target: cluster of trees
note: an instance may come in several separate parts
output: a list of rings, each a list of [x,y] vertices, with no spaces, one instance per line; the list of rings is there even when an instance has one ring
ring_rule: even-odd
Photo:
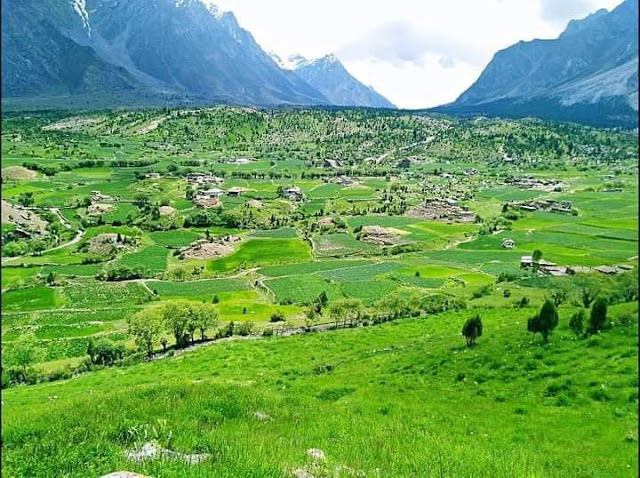
[[[181,300],[172,302],[162,307],[142,311],[129,318],[128,322],[129,332],[133,337],[139,349],[146,353],[149,357],[153,355],[155,344],[160,343],[166,352],[168,342],[167,333],[173,335],[177,348],[184,348],[190,343],[194,344],[196,335],[200,334],[200,340],[203,341],[207,338],[206,334],[209,329],[217,327],[218,317],[216,309],[212,305]]]

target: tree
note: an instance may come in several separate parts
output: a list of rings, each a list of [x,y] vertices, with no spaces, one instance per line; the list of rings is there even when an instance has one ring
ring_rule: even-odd
[[[111,365],[117,360],[122,358],[124,354],[124,344],[116,344],[110,340],[106,339],[101,339],[96,342],[94,347],[95,353],[95,363],[105,365]]]
[[[577,335],[582,335],[584,329],[584,325],[585,315],[584,310],[581,310],[572,315],[569,324],[570,329]]]
[[[193,340],[193,333],[196,330],[200,330],[201,340],[204,341],[206,337],[206,332],[208,329],[217,325],[217,312],[215,308],[207,304],[193,304],[191,307],[191,313],[190,322],[188,329],[192,336],[192,342]]]
[[[462,335],[465,337],[468,348],[469,347],[474,345],[477,338],[482,336],[483,331],[483,327],[481,319],[479,315],[476,316],[467,320],[463,326],[462,331]]]
[[[170,303],[165,306],[162,312],[162,316],[166,326],[174,335],[176,343],[176,347],[181,348],[185,347],[187,343],[187,327],[190,317],[190,303],[186,301],[176,301]]]
[[[607,305],[606,300],[602,298],[598,298],[593,304],[590,316],[588,333],[593,334],[597,333],[605,328],[607,324]]]
[[[151,200],[149,196],[141,193],[142,194],[137,194],[134,198],[133,204],[143,211],[147,209],[151,206]]]
[[[92,337],[91,339],[90,337],[87,348],[87,353],[92,363],[95,363],[95,343]]]
[[[325,290],[315,299],[315,302],[321,306],[322,309],[328,305],[328,298]]]
[[[541,309],[538,315],[535,316],[528,320],[527,329],[535,335],[535,333],[539,333],[542,335],[544,343],[548,343],[548,337],[558,324],[558,314],[554,303],[550,300],[546,300]]]
[[[569,292],[566,285],[564,283],[560,284],[557,284],[555,288],[551,294],[551,298],[552,298],[556,307],[560,306],[562,303],[566,302],[567,298],[568,298]]]
[[[361,316],[363,305],[361,299],[341,299],[330,304],[329,309],[329,315],[334,322],[337,328],[339,322],[342,321],[345,327],[348,321],[352,325],[358,322]]]
[[[33,205],[35,201],[33,196],[33,192],[27,192],[19,195],[18,199],[18,203],[25,207],[29,207]]]
[[[592,303],[600,292],[600,288],[599,283],[595,280],[588,277],[579,278],[577,282],[580,288],[582,301],[585,308],[589,308]]]
[[[161,331],[161,318],[156,310],[146,310],[129,317],[128,322],[128,328],[129,334],[133,336],[136,344],[140,350],[145,351],[148,357],[152,357],[154,343],[157,339]]]
[[[21,335],[17,340],[15,340],[12,344],[10,351],[10,362],[19,367],[24,378],[26,378],[28,368],[34,363],[39,361],[43,355],[43,350],[37,346],[35,335],[31,333]]]

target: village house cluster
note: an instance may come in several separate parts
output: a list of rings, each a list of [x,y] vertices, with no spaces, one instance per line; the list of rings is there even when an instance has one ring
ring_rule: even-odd
[[[544,199],[541,200],[508,203],[510,206],[518,208],[524,211],[545,211],[549,212],[571,214],[573,210],[571,201],[558,201],[551,199]]]

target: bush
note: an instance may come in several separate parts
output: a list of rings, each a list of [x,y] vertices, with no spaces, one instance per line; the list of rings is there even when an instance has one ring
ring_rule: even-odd
[[[263,330],[262,336],[265,337],[272,337],[274,334],[274,332],[272,328],[268,327]]]
[[[246,336],[250,335],[253,329],[254,325],[252,322],[246,322],[241,324],[238,328],[238,335],[242,336]]]
[[[569,324],[570,329],[577,335],[581,335],[584,330],[584,325],[585,315],[584,310],[581,310],[576,313],[572,315]]]
[[[270,318],[270,322],[274,323],[279,322],[284,322],[285,320],[285,318],[283,314],[279,311],[277,311],[272,314]]]
[[[464,325],[462,329],[462,334],[465,338],[468,347],[474,345],[477,338],[482,336],[483,328],[482,322],[480,316],[476,314],[476,316],[467,320]]]

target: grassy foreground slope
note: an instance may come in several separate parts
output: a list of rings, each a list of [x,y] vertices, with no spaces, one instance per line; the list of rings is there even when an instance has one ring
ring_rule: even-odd
[[[315,469],[315,476],[475,476],[500,477],[637,476],[637,326],[619,326],[587,339],[578,339],[566,328],[571,308],[561,309],[560,324],[545,347],[526,333],[526,320],[535,310],[491,309],[446,313],[426,319],[405,320],[376,326],[291,337],[221,343],[170,358],[130,367],[106,369],[65,381],[9,389],[3,392],[3,476],[99,476],[122,468],[156,476],[293,476],[293,471],[310,467],[307,449],[318,448],[326,452],[326,462]],[[156,436],[162,445],[184,453],[211,453],[211,459],[195,466],[161,460],[139,465],[126,461],[122,452]],[[465,319],[479,311],[486,329],[477,346],[467,350],[458,332]],[[622,313],[637,313],[637,302],[609,308],[613,318]]]

